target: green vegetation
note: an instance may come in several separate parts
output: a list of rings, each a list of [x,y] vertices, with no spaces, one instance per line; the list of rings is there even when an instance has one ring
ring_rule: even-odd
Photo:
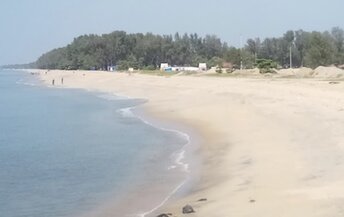
[[[272,73],[274,72],[273,69],[277,68],[277,63],[272,60],[262,59],[258,59],[256,60],[257,64],[256,62],[256,67],[259,68],[261,74],[262,73]]]
[[[290,48],[292,55],[292,66],[297,67],[304,66],[314,68],[321,65],[325,66],[333,64],[336,65],[340,65],[344,64],[344,30],[338,27],[334,27],[331,31],[322,32],[306,32],[302,30],[295,31],[287,31],[281,38],[267,38],[261,42],[259,38],[255,39],[249,39],[245,48],[255,58],[268,59],[272,60],[282,67],[289,67],[290,59]]]
[[[228,46],[215,36],[207,36],[203,38],[195,34],[180,36],[177,32],[174,36],[168,35],[161,36],[149,33],[145,34],[128,34],[121,31],[117,31],[112,33],[100,36],[96,35],[86,35],[76,38],[72,43],[65,47],[53,50],[43,55],[37,60],[36,64],[38,68],[59,69],[105,69],[110,65],[116,65],[119,70],[127,70],[129,67],[137,69],[153,70],[160,67],[160,63],[165,62],[175,65],[198,65],[199,62],[206,62],[211,60],[215,57],[222,57]],[[219,61],[215,61],[212,66]]]
[[[150,75],[163,76],[167,77],[177,74],[177,72],[167,72],[159,70],[142,70],[138,71],[139,72],[137,73]]]
[[[340,65],[344,64],[344,32],[342,28],[337,27],[325,32],[288,31],[281,37],[277,38],[255,39],[249,39],[244,47],[240,49],[229,45],[223,42],[217,37],[213,35],[208,35],[201,37],[196,34],[185,34],[182,36],[177,33],[174,36],[170,35],[155,35],[150,33],[144,34],[139,33],[135,34],[128,34],[122,31],[116,31],[109,34],[97,35],[84,35],[74,39],[73,42],[65,47],[56,49],[42,55],[35,63],[16,66],[41,68],[50,69],[107,69],[108,66],[116,65],[118,70],[125,70],[132,68],[146,70],[153,70],[158,69],[161,63],[165,62],[171,65],[188,66],[196,66],[202,62],[207,63],[208,67],[218,66],[220,69],[224,64],[229,63],[235,68],[239,68],[242,61],[244,68],[253,68],[258,62],[259,59],[271,60],[276,63],[280,67],[289,67],[290,63],[290,52],[292,55],[292,65],[295,67],[305,66],[314,68],[320,65]]]
[[[223,69],[221,67],[217,67],[219,68],[216,68],[216,72],[219,73],[223,73]]]

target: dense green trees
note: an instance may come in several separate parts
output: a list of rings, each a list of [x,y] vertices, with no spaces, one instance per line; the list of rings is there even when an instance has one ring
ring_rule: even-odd
[[[316,32],[314,32],[310,35],[308,49],[306,50],[306,54],[304,58],[305,60],[305,64],[311,67],[315,67],[321,65],[328,65],[336,62],[335,53],[336,53],[333,41],[331,37],[332,36],[327,33],[323,34]]]
[[[247,44],[241,49],[229,46],[214,35],[207,35],[204,37],[200,37],[196,34],[173,35],[155,35],[150,33],[144,34],[128,34],[122,31],[116,31],[110,34],[98,35],[84,35],[74,39],[72,43],[62,48],[55,49],[41,56],[35,63],[37,68],[58,69],[105,69],[110,65],[117,65],[118,68],[124,70],[130,67],[142,69],[146,68],[153,69],[157,68],[162,62],[166,62],[172,65],[191,65],[196,66],[201,62],[206,62],[210,66],[220,65],[228,61],[238,68],[242,60],[244,68],[250,68],[255,66],[258,59],[265,59],[274,61],[281,67],[289,67],[291,52],[293,66],[297,67],[301,66],[316,67],[320,65],[340,64],[344,64],[344,31],[337,27],[330,32],[306,32],[302,30],[294,31],[287,31],[281,38],[267,38],[262,41],[258,38],[247,40]]]
[[[175,65],[198,65],[199,62],[208,62],[212,65],[211,61],[214,57],[219,58],[223,57],[223,53],[226,48],[226,44],[221,42],[221,40],[215,36],[207,36],[203,39],[196,34],[186,35],[180,36],[177,32],[174,36],[168,35],[161,36],[149,33],[145,34],[128,34],[121,31],[117,31],[112,33],[100,36],[94,35],[86,35],[76,38],[72,43],[65,47],[53,50],[41,56],[36,63],[38,68],[59,69],[105,69],[110,65],[115,65],[120,69],[127,69],[128,67],[139,68],[145,68],[154,69],[160,66],[160,63],[165,62]]]
[[[332,65],[330,64],[339,65],[344,64],[344,31],[338,27],[332,29],[331,33],[327,31],[322,33],[320,32],[306,32],[302,30],[294,31],[287,31],[282,38],[267,38],[260,44],[257,52],[259,58],[266,59],[270,59],[278,63],[282,67],[289,67],[290,63],[290,48],[291,50],[293,66],[298,67],[303,66],[312,67],[314,68],[321,65]],[[250,50],[252,46],[252,39],[249,39],[246,48]]]

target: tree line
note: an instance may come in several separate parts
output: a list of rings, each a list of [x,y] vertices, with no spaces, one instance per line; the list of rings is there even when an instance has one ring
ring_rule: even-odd
[[[150,33],[143,34],[139,33],[133,34],[129,34],[123,31],[116,31],[109,34],[97,35],[93,34],[80,36],[74,39],[72,43],[64,47],[53,50],[42,55],[36,62],[25,65],[28,67],[34,67],[44,69],[69,69],[73,70],[78,69],[105,69],[109,66],[116,65],[118,69],[125,70],[129,68],[144,69],[155,69],[159,67],[161,63],[165,62],[171,65],[188,66],[198,66],[198,63],[207,63],[209,67],[214,66],[220,66],[225,63],[229,63],[238,69],[242,64],[244,68],[250,68],[254,67],[258,59],[265,59],[274,61],[280,67],[289,67],[291,62],[293,67],[297,67],[304,66],[314,68],[321,65],[339,65],[344,64],[344,30],[338,27],[334,27],[331,31],[319,32],[315,31],[309,32],[301,30],[295,31],[288,31],[281,37],[266,38],[262,41],[260,38],[248,39],[245,45],[241,48],[230,46],[214,35],[208,35],[201,37],[196,34],[192,34],[158,35]]]
[[[213,61],[220,57],[223,57],[228,48],[227,44],[222,42],[218,37],[208,35],[203,38],[195,34],[185,34],[181,36],[178,32],[174,36],[170,35],[157,35],[150,33],[143,34],[139,33],[135,34],[128,34],[122,31],[116,31],[109,34],[97,35],[84,35],[74,39],[72,43],[62,48],[55,49],[41,56],[36,62],[37,68],[58,69],[105,69],[111,65],[115,65],[120,69],[128,69],[129,67],[141,69],[156,69],[164,62],[174,65],[197,65],[201,62],[206,62]]]
[[[299,67],[304,66],[314,68],[321,65],[323,66],[334,65],[340,65],[344,64],[344,30],[338,27],[334,27],[331,31],[319,32],[315,31],[311,32],[307,32],[302,30],[294,31],[287,31],[281,38],[267,38],[262,41],[258,38],[254,39],[248,39],[245,49],[251,56],[253,55],[257,57],[272,60],[282,67],[289,67],[292,61],[292,66]]]

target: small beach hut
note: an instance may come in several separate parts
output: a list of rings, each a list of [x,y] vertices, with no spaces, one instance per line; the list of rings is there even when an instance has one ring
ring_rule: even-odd
[[[169,68],[169,64],[167,63],[161,63],[160,68],[161,71],[165,71],[166,68]]]
[[[199,63],[199,68],[198,66],[199,70],[204,71],[208,70],[207,69],[207,64],[205,63]]]
[[[116,66],[114,65],[110,65],[107,67],[107,71],[116,71]]]

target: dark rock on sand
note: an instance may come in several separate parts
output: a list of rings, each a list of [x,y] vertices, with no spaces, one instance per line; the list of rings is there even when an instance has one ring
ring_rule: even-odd
[[[195,213],[193,212],[195,212],[192,206],[191,205],[187,205],[185,206],[184,206],[182,210],[183,214]]]
[[[201,202],[207,201],[207,198],[202,198],[197,201]]]
[[[169,217],[173,215],[170,213],[166,213],[168,214],[164,213],[157,216],[158,217]]]

